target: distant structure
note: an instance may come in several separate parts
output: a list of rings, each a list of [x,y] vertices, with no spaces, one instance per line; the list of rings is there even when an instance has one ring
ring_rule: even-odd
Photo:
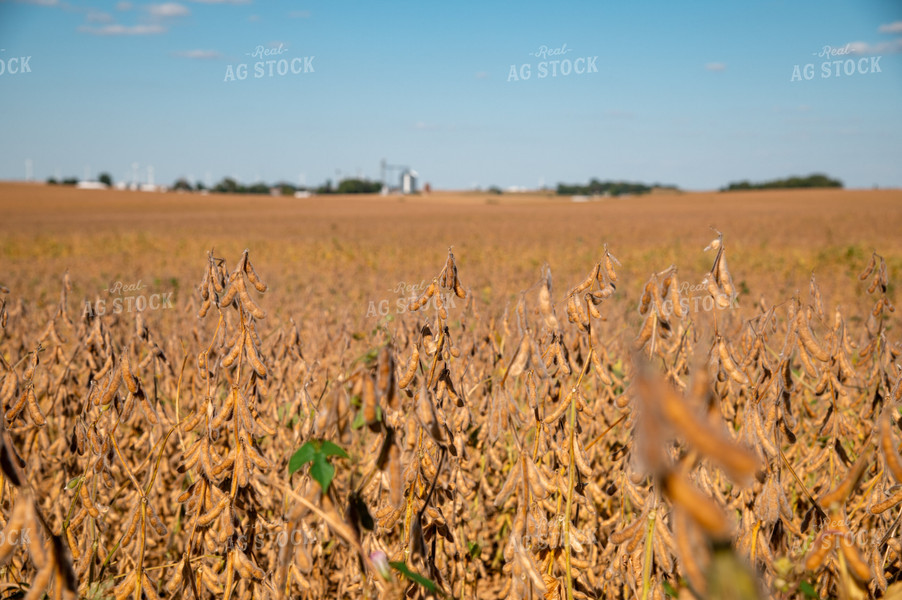
[[[381,194],[386,195],[393,192],[399,192],[403,194],[411,194],[417,192],[417,185],[418,173],[409,167],[404,165],[391,165],[387,164],[386,160],[382,158],[381,165],[381,175],[382,187]],[[389,181],[393,172],[399,172],[399,186],[394,188],[389,185]]]
[[[76,185],[76,189],[85,189],[96,190],[107,189],[108,186],[106,184],[96,181],[86,181],[82,180],[84,181],[79,181]]]
[[[161,191],[154,183],[154,167],[148,164],[147,169],[147,183],[140,185],[139,189],[143,192],[152,192]]]
[[[401,173],[401,190],[402,194],[409,194],[417,192],[417,172],[409,169]]]

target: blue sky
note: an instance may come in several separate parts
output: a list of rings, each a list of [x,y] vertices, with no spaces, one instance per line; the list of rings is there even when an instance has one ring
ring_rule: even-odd
[[[350,2],[343,0],[316,2],[206,1],[148,2],[0,1],[0,62],[27,55],[30,72],[0,75],[0,179],[24,179],[29,158],[35,179],[109,172],[115,180],[131,179],[134,162],[143,181],[152,164],[156,182],[167,184],[182,176],[213,183],[228,175],[244,183],[281,180],[312,185],[340,176],[379,177],[379,159],[410,166],[435,188],[458,189],[488,185],[533,187],[599,178],[676,184],[685,189],[714,189],[738,179],[760,180],[820,171],[843,180],[848,187],[902,187],[902,3],[888,1],[638,2]],[[254,62],[283,59],[301,71],[305,56],[312,71],[270,76],[254,77]],[[822,62],[854,60],[855,74],[835,76],[824,77]],[[539,62],[568,59],[569,75],[539,77]],[[593,59],[597,72],[574,73],[576,58]],[[812,78],[792,80],[794,67],[812,63]],[[226,81],[227,70],[247,63],[248,77]],[[819,57],[825,45],[850,51],[845,56]],[[529,63],[530,78],[515,80],[509,73]],[[259,45],[282,53],[262,58],[250,56]],[[542,46],[562,54],[536,57]]]

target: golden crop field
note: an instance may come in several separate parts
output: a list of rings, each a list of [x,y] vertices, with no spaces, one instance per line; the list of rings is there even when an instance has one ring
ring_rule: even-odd
[[[78,190],[66,187],[0,183],[0,458],[0,598],[489,598],[902,598],[902,430],[902,345],[896,286],[902,264],[902,190],[823,190],[661,194],[578,203],[553,195],[437,192],[428,195],[288,198]]]

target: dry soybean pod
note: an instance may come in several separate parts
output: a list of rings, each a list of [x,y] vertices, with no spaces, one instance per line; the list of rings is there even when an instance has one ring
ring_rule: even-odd
[[[873,271],[876,265],[876,254],[872,253],[869,261],[864,271],[858,276],[860,281],[864,281]]]
[[[418,348],[415,343],[413,346],[413,352],[408,362],[406,371],[400,379],[398,384],[400,388],[404,389],[409,385],[415,376],[417,367],[419,363],[419,353]]]
[[[879,514],[896,505],[902,502],[902,489],[900,489],[891,496],[880,502],[874,504],[869,507],[869,512],[875,515]]]
[[[30,416],[35,425],[42,426],[46,424],[46,420],[39,406],[33,389],[33,385],[29,385],[27,389],[26,402],[26,406]]]
[[[266,284],[260,279],[249,260],[246,260],[244,264],[244,269],[248,279],[258,292],[262,293],[266,292],[267,288]]]
[[[21,412],[25,407],[28,392],[26,388],[19,396],[19,398],[15,404],[9,408],[5,415],[6,420],[11,423]]]
[[[570,295],[574,295],[582,292],[588,289],[596,279],[599,271],[599,265],[597,262],[588,276],[570,292]]]
[[[613,265],[621,266],[620,262],[605,248],[604,261],[604,270],[610,283],[616,283],[617,279],[617,275]]]
[[[804,311],[800,310],[796,319],[797,331],[800,339],[808,352],[822,362],[827,362],[830,358],[828,354],[814,338],[808,322],[804,315]]]
[[[124,548],[128,545],[137,530],[139,522],[139,509],[141,504],[140,501],[135,503],[135,505],[131,511],[126,521],[126,531],[120,542],[120,546]],[[70,523],[70,530],[72,526]]]
[[[221,363],[223,367],[227,368],[231,366],[238,357],[243,347],[246,338],[242,337],[241,339],[236,341],[227,354],[222,358]]]
[[[239,277],[238,284],[238,294],[243,307],[256,319],[261,319],[265,318],[265,313],[253,300],[247,290],[242,280]]]
[[[120,362],[120,366],[124,380],[129,391],[133,394],[137,394],[138,384],[130,368],[127,350],[123,350]]]
[[[593,350],[590,354],[591,354],[591,359],[597,375],[600,379],[605,385],[610,385],[613,383],[609,375],[606,370],[603,366],[597,352]]]
[[[108,405],[112,400],[119,387],[121,380],[121,369],[117,364],[116,367],[113,371],[107,386],[103,394],[99,398],[99,404],[102,406]],[[98,404],[98,399],[95,397],[95,404]]]
[[[654,325],[654,321],[657,317],[654,312],[649,311],[647,315],[639,334],[634,343],[634,348],[638,350],[644,346],[648,342],[652,335]]]
[[[247,334],[245,342],[245,353],[254,370],[259,377],[264,378],[267,376],[267,370],[265,365],[262,361],[256,347],[251,342],[249,338],[251,334]]]
[[[880,428],[880,442],[887,467],[892,474],[897,483],[902,483],[902,461],[897,453],[895,444],[892,437],[891,428],[891,424],[892,420],[889,411],[885,411],[881,419]]]
[[[856,579],[862,582],[867,582],[871,580],[871,574],[870,569],[867,564],[862,558],[857,549],[852,543],[840,543],[841,549],[847,563]]]
[[[365,376],[362,393],[363,409],[364,422],[368,425],[372,425],[377,423],[377,415],[376,406],[377,408],[375,383],[372,376],[368,375],[363,375]]]

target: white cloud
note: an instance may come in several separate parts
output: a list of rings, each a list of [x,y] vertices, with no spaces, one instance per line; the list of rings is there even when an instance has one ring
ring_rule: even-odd
[[[902,21],[895,21],[895,22],[884,24],[879,26],[878,31],[880,33],[902,33]]]
[[[705,69],[710,71],[719,72],[726,70],[726,64],[719,62],[713,62],[705,64]]]
[[[127,11],[132,9],[133,7],[132,3],[127,1],[121,1],[116,4],[116,9],[120,11]]]
[[[250,4],[252,0],[191,0],[198,3],[209,4]]]
[[[849,49],[852,54],[863,55],[880,55],[887,54],[902,53],[902,37],[893,41],[877,43],[872,45],[865,42],[853,42],[848,44]]]
[[[222,58],[224,56],[217,51],[213,50],[193,49],[195,50],[180,51],[174,52],[173,55],[178,57],[201,60],[213,60]]]
[[[109,13],[98,11],[90,11],[86,16],[87,22],[92,23],[109,23],[113,21],[113,17]]]
[[[152,4],[147,6],[147,10],[152,16],[164,18],[186,16],[190,14],[190,10],[184,5],[172,2],[159,4]]]
[[[288,13],[288,18],[301,18],[305,19],[311,17],[311,14],[309,10],[295,10]]]
[[[95,35],[99,35],[103,36],[110,35],[152,35],[166,33],[166,28],[160,25],[140,25],[128,26],[116,24],[102,27],[92,27],[82,26],[78,28],[79,32]]]
[[[487,79],[489,76],[488,72],[484,71],[477,71],[475,75],[476,79]]]

